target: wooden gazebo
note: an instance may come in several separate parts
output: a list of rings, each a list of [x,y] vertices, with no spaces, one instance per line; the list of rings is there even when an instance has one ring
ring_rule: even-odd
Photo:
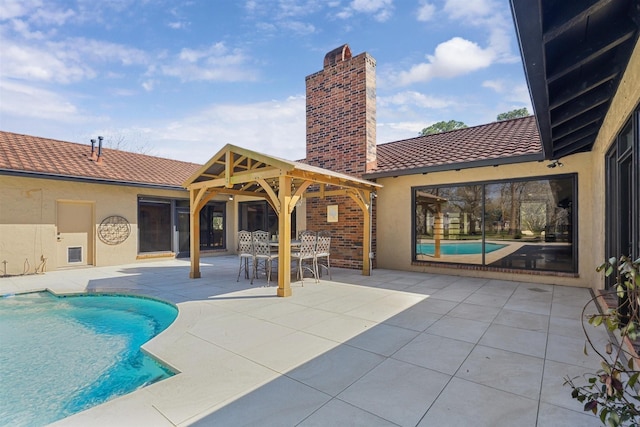
[[[363,275],[369,275],[370,268],[371,237],[369,233],[371,222],[371,194],[382,185],[299,162],[289,161],[228,144],[225,146],[187,180],[182,184],[190,193],[190,230],[191,278],[200,278],[200,210],[214,197],[219,194],[237,195],[263,198],[272,206],[278,217],[279,232],[281,243],[277,246],[280,266],[289,266],[291,262],[291,214],[301,197],[308,198],[345,195],[354,200],[363,212]],[[278,274],[278,296],[291,296],[290,268],[280,267]]]

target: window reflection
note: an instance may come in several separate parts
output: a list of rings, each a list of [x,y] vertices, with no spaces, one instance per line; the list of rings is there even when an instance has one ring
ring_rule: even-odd
[[[568,176],[558,178],[440,187],[428,187],[416,189],[414,194],[415,206],[415,260],[483,265],[505,268],[571,272],[576,271],[572,233],[574,191],[574,177]]]

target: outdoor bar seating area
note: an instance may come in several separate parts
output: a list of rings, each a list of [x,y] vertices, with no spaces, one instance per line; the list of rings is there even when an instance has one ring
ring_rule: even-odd
[[[240,230],[238,234],[238,254],[239,262],[237,282],[243,273],[246,280],[251,280],[251,285],[260,275],[260,271],[263,270],[267,281],[266,286],[270,285],[273,273],[278,271],[273,267],[282,268],[279,264],[278,248],[280,243],[278,234],[270,235],[267,231],[259,230],[254,231]],[[331,237],[329,231],[318,231],[305,230],[298,233],[298,238],[290,240],[291,254],[291,272],[295,269],[296,277],[304,285],[305,272],[309,273],[317,284],[324,268],[331,279],[330,259],[331,243]]]

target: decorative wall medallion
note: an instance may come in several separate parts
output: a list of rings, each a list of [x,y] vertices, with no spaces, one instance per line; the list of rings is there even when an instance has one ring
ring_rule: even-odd
[[[122,243],[129,237],[131,230],[130,224],[124,216],[112,215],[104,219],[98,227],[98,236],[103,243],[110,245],[117,245]]]

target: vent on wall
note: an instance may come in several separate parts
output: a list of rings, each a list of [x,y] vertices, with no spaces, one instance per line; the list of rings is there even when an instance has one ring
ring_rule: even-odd
[[[68,258],[67,262],[70,263],[78,263],[82,262],[82,247],[68,247]]]

